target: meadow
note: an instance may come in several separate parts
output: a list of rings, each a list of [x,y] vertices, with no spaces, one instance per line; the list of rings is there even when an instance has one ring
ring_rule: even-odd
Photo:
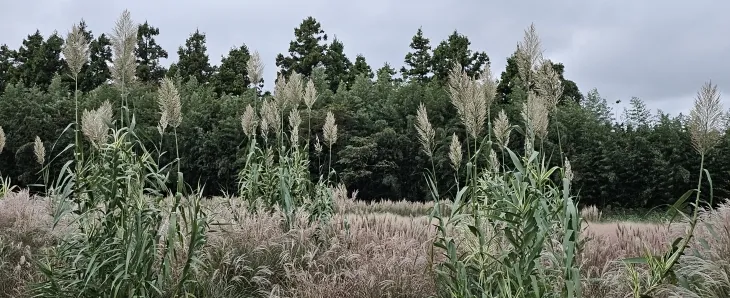
[[[336,114],[327,110],[321,130],[312,130],[312,111],[321,93],[313,81],[295,72],[277,77],[271,97],[260,95],[242,110],[237,125],[246,141],[242,149],[243,164],[236,174],[237,189],[226,196],[205,196],[202,187],[186,183],[178,142],[178,129],[186,119],[178,82],[168,77],[161,79],[155,95],[159,113],[156,133],[160,145],[149,149],[141,135],[134,107],[129,104],[131,84],[135,81],[137,28],[125,10],[111,36],[113,49],[112,86],[120,95],[119,101],[103,101],[91,109],[80,108],[78,87],[83,78],[79,74],[88,60],[89,42],[76,24],[66,37],[63,54],[76,89],[72,96],[74,120],[62,133],[70,135],[71,144],[56,144],[49,148],[36,136],[29,158],[39,166],[43,184],[21,189],[3,178],[0,203],[0,296],[15,297],[636,297],[727,297],[730,293],[730,204],[715,198],[705,158],[721,139],[722,108],[717,86],[707,83],[700,88],[686,129],[698,159],[696,188],[675,199],[666,214],[645,222],[583,204],[573,186],[575,175],[569,158],[560,151],[557,166],[545,147],[548,133],[559,125],[553,121],[565,88],[550,61],[543,59],[535,26],[529,26],[515,56],[527,99],[521,105],[519,122],[510,119],[503,109],[491,117],[498,85],[487,64],[481,74],[473,77],[457,61],[448,71],[447,94],[458,117],[459,134],[453,132],[446,152],[437,149],[436,135],[445,130],[434,126],[426,105],[418,103],[413,124],[421,155],[426,161],[422,182],[428,186],[427,202],[358,200],[359,189],[347,189],[334,170],[333,149],[342,133]],[[255,52],[245,67],[253,83],[261,81],[263,63]],[[71,155],[56,172],[51,166],[57,158],[46,152]],[[7,137],[0,128],[0,155]],[[317,160],[318,176],[310,172],[311,161]],[[435,164],[446,157],[449,171]],[[520,138],[517,148],[509,139]],[[165,141],[173,150],[163,151]]]

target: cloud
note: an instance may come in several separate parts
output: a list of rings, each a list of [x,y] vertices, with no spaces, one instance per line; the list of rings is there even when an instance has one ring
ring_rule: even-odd
[[[412,36],[421,25],[433,47],[455,30],[468,36],[472,42],[472,49],[486,51],[492,62],[492,69],[498,76],[526,28],[534,22],[542,39],[546,57],[565,64],[567,78],[574,80],[584,93],[595,87],[611,102],[621,99],[625,104],[633,95],[643,99],[649,108],[671,113],[686,112],[691,106],[694,95],[704,82],[711,79],[723,90],[730,90],[730,79],[725,70],[730,68],[730,39],[726,38],[730,22],[726,12],[730,10],[730,2],[704,0],[671,2],[661,1],[571,1],[565,0],[520,2],[463,0],[458,3],[432,0],[390,1],[386,0],[354,1],[314,0],[305,2],[274,0],[254,2],[228,1],[145,1],[133,0],[122,2],[79,0],[29,0],[7,2],[0,13],[0,19],[8,25],[0,34],[0,42],[17,48],[24,37],[38,29],[46,36],[56,29],[62,34],[83,17],[95,35],[110,31],[122,9],[129,9],[134,20],[140,22],[148,21],[162,31],[157,41],[171,54],[167,64],[177,59],[176,50],[194,30],[199,29],[207,35],[207,45],[211,62],[216,63],[232,48],[244,44],[261,53],[266,65],[265,78],[270,82],[275,76],[275,55],[287,52],[288,42],[294,38],[294,30],[305,17],[312,15],[319,21],[330,38],[335,36],[344,43],[346,53],[353,61],[357,54],[363,54],[374,69],[387,62],[399,69]]]

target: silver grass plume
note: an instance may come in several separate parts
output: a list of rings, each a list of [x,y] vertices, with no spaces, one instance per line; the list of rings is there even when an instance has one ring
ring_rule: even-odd
[[[540,66],[536,81],[536,90],[540,96],[546,99],[550,111],[553,111],[557,106],[563,94],[563,87],[559,75],[553,67],[553,63],[549,60],[545,60]]]
[[[89,48],[90,44],[79,26],[75,24],[67,35],[64,46],[62,50],[63,55],[74,79],[77,80],[80,72],[84,64],[86,64],[89,59]]]
[[[167,118],[167,113],[162,112],[161,115],[159,122],[157,126],[158,133],[161,135],[163,135],[165,131],[169,124]]]
[[[324,139],[327,144],[331,149],[332,144],[336,143],[337,139],[337,126],[335,122],[334,114],[330,111],[328,111],[323,128]]]
[[[304,102],[307,107],[307,109],[311,111],[312,108],[317,99],[317,91],[313,81],[310,78],[307,83],[305,88],[304,95]]]
[[[465,97],[463,94],[465,90],[469,88],[469,83],[470,79],[465,71],[464,71],[462,66],[457,62],[455,62],[453,68],[449,71],[448,80],[448,92],[452,103],[461,117],[463,115],[466,108]]]
[[[509,142],[510,135],[512,129],[507,116],[503,108],[499,113],[497,118],[493,122],[493,130],[497,143],[504,148]]]
[[[290,113],[289,114],[289,124],[291,132],[290,136],[290,140],[294,147],[298,146],[299,142],[299,130],[302,120],[298,109],[291,109]]]
[[[424,152],[425,152],[427,156],[432,157],[434,148],[435,131],[432,126],[428,119],[427,111],[425,105],[421,102],[419,105],[417,112],[416,124],[415,127]]]
[[[246,108],[241,118],[241,125],[244,133],[249,139],[255,137],[256,129],[258,125],[258,121],[257,118],[256,113],[253,107],[249,104]]]
[[[490,65],[487,63],[485,65],[480,78],[481,82],[481,90],[483,94],[484,98],[484,102],[488,110],[493,103],[496,96],[498,83],[494,80]]]
[[[279,74],[275,83],[273,94],[274,101],[277,107],[283,110],[288,102],[287,89],[287,79],[281,74]]]
[[[541,43],[533,22],[525,32],[522,42],[518,43],[516,57],[519,75],[525,85],[530,86],[533,81],[532,74],[542,59],[542,54]]]
[[[163,117],[169,126],[176,128],[182,123],[181,102],[180,95],[172,79],[166,77],[161,80],[161,84],[158,90],[158,103],[161,114],[166,115],[162,117],[161,116],[160,126],[163,125]],[[165,127],[163,126],[163,131]]]
[[[543,98],[538,96],[533,92],[529,92],[527,100],[523,105],[522,116],[529,131],[528,135],[533,135],[543,140],[544,140],[547,135],[548,123],[549,125],[548,113],[549,113],[547,104]]]
[[[493,149],[489,148],[489,153],[490,163],[492,167],[492,169],[494,173],[498,173],[500,170],[500,163],[498,158],[497,157],[496,153]]]
[[[457,62],[450,72],[449,77],[449,92],[452,104],[454,105],[467,131],[473,138],[477,139],[481,134],[487,115],[487,104],[484,90],[477,80],[470,78],[458,63]]]
[[[323,150],[323,148],[322,146],[319,138],[317,134],[315,137],[315,142],[314,147],[315,151],[319,154],[321,154]]]
[[[96,148],[107,141],[108,137],[109,126],[112,120],[113,114],[111,103],[109,101],[105,101],[99,108],[91,111],[85,109],[83,112],[81,125],[83,134],[84,134]]]
[[[250,57],[246,65],[246,69],[249,77],[250,82],[255,88],[259,83],[263,77],[264,65],[261,59],[260,55],[258,51],[254,51],[254,52]]]
[[[451,162],[452,167],[457,171],[459,170],[462,160],[463,156],[462,151],[462,147],[461,143],[458,138],[458,137],[454,132],[452,139],[449,149],[449,158]]]
[[[134,52],[137,39],[138,25],[133,23],[130,12],[126,9],[116,22],[110,38],[113,52],[114,53],[113,64],[110,69],[114,83],[118,86],[123,86],[131,82],[135,79],[136,65],[136,56]]]
[[[268,100],[264,100],[261,107],[259,112],[261,121],[260,122],[260,126],[261,136],[265,139],[265,141],[268,136],[269,127],[269,123],[266,115],[269,113],[268,110],[269,109]]]
[[[0,128],[0,152],[1,154],[5,146],[6,142],[6,138],[5,133],[1,125]]]
[[[564,164],[565,178],[570,182],[572,182],[574,177],[574,173],[573,173],[571,164],[567,157],[566,156],[564,160]]]
[[[287,103],[287,107],[291,107],[295,109],[299,106],[304,96],[304,91],[303,76],[295,71],[290,75],[285,87],[286,91]]]
[[[36,160],[38,164],[43,165],[45,161],[45,148],[42,141],[39,136],[36,136],[34,143],[34,153],[36,157]]]
[[[262,118],[266,120],[266,130],[270,129],[273,130],[277,137],[281,135],[281,116],[280,112],[279,107],[276,102],[272,100],[267,99],[263,102],[261,110]],[[265,132],[261,130],[265,137]],[[262,121],[262,130],[264,125]]]
[[[704,155],[714,146],[718,143],[722,135],[723,118],[722,115],[722,105],[720,101],[720,95],[716,85],[710,81],[705,83],[697,94],[694,102],[694,106],[690,113],[689,129],[692,143],[695,148],[700,154]]]

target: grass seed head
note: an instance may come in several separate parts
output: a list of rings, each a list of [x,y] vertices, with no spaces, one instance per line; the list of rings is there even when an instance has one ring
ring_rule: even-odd
[[[563,94],[563,86],[559,75],[555,70],[551,61],[545,60],[540,66],[536,81],[536,87],[538,94],[542,97],[547,99],[548,108],[551,112],[556,108]]]
[[[566,156],[564,160],[564,164],[565,178],[570,182],[572,182],[574,177],[574,173],[573,173],[571,164],[567,157]]]
[[[718,143],[722,135],[723,118],[722,113],[723,108],[720,99],[720,95],[716,85],[714,85],[709,81],[702,86],[695,99],[694,106],[690,113],[690,120],[689,127],[692,143],[695,148],[700,154],[704,155],[713,147]]]
[[[494,97],[487,98],[486,88],[475,79],[469,77],[461,65],[457,62],[451,70],[449,76],[448,88],[451,101],[460,117],[468,133],[475,139],[480,136],[487,116],[487,108],[490,103],[486,102],[490,99],[493,100]]]
[[[112,120],[113,112],[110,101],[105,101],[98,109],[89,111],[85,109],[82,116],[81,123],[83,134],[89,139],[92,144],[97,147],[106,142],[108,138],[108,134],[109,126]]]
[[[304,96],[303,76],[295,71],[289,76],[289,78],[285,87],[286,90],[287,106],[297,109]]]
[[[0,152],[1,154],[5,146],[6,142],[6,138],[5,133],[1,125],[0,128]]]
[[[307,82],[304,94],[304,100],[306,107],[307,105],[308,110],[311,110],[313,106],[317,99],[317,91],[313,81],[311,79]]]
[[[452,167],[457,171],[459,170],[463,157],[462,148],[461,142],[459,141],[458,137],[455,132],[452,137],[451,144],[449,148],[449,156],[451,163]]]
[[[533,22],[525,32],[522,42],[518,43],[516,56],[517,60],[518,72],[523,82],[526,86],[530,86],[534,82],[533,73],[535,69],[540,63],[543,57],[542,54],[541,42]]]
[[[289,124],[291,132],[290,139],[291,137],[291,142],[294,146],[298,146],[299,136],[299,130],[302,120],[298,109],[292,109],[289,114]]]
[[[133,23],[130,12],[126,9],[116,22],[111,38],[112,49],[114,54],[113,63],[111,70],[113,80],[117,86],[130,83],[135,79],[136,67],[136,56],[134,52],[137,40],[138,25]]]
[[[273,97],[277,107],[284,109],[288,101],[287,86],[287,80],[282,74],[278,74],[275,84],[273,92]]]
[[[547,135],[549,122],[548,113],[549,113],[547,104],[544,98],[537,95],[533,92],[529,92],[527,102],[523,103],[522,116],[529,130],[537,137],[544,140]]]
[[[319,138],[317,134],[315,137],[315,139],[314,148],[317,153],[320,154],[322,153],[323,149]]]
[[[269,128],[275,133],[277,137],[280,136],[282,127],[281,126],[281,116],[279,103],[273,100],[267,100],[269,99],[263,101],[262,108],[262,117],[265,118]]]
[[[258,123],[257,117],[254,108],[249,104],[246,108],[241,118],[241,124],[244,134],[249,138],[255,137],[255,134]]]
[[[171,127],[176,128],[181,124],[182,120],[181,105],[181,101],[179,93],[172,79],[166,77],[162,79],[160,88],[158,90],[158,103],[162,114],[166,114],[166,121]],[[162,124],[161,120],[160,124]]]
[[[418,136],[424,151],[428,157],[432,157],[434,148],[435,131],[432,126],[428,119],[427,111],[425,105],[421,102],[419,105],[417,112],[416,125],[415,125]]]
[[[494,133],[497,143],[501,145],[502,147],[506,147],[509,142],[509,140],[512,128],[508,118],[503,108],[498,115],[497,119],[493,120],[493,129]]]
[[[79,25],[75,24],[67,35],[64,46],[62,50],[63,55],[74,79],[77,79],[79,73],[80,73],[83,66],[89,59],[89,49],[90,43],[86,38]]]
[[[261,59],[260,55],[258,51],[254,51],[248,61],[246,65],[246,69],[249,77],[250,83],[255,86],[258,86],[260,81],[263,77],[264,65]]]
[[[323,128],[324,141],[328,144],[328,147],[331,147],[337,140],[337,126],[335,122],[334,114],[330,111],[328,111]]]
[[[43,165],[45,161],[45,148],[43,143],[39,136],[36,136],[34,143],[34,153],[36,157],[36,160],[38,164]]]
[[[494,173],[498,173],[500,170],[500,163],[495,151],[493,149],[489,148],[489,152],[490,164]]]

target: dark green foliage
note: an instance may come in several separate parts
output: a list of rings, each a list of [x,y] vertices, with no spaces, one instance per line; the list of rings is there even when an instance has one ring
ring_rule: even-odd
[[[288,57],[283,54],[278,54],[276,58],[276,66],[281,68],[281,74],[287,77],[294,71],[305,76],[311,75],[313,70],[320,62],[324,62],[327,49],[327,45],[320,43],[327,40],[327,35],[321,27],[321,25],[315,18],[310,16],[303,20],[299,27],[294,30],[295,40],[290,42],[288,50]]]
[[[229,51],[228,55],[223,57],[221,64],[217,71],[213,76],[213,83],[215,87],[215,91],[220,95],[225,94],[236,95],[240,95],[249,88],[250,82],[246,66],[250,58],[250,53],[248,48],[245,44],[237,48],[234,48]]]
[[[478,51],[474,52],[468,47],[472,44],[465,35],[460,34],[455,30],[448,38],[440,43],[434,50],[431,65],[435,80],[443,83],[447,80],[449,71],[453,66],[453,62],[458,62],[466,71],[469,76],[473,77],[480,74],[483,67],[489,63],[489,58],[485,52]]]
[[[341,83],[345,83],[345,87],[349,86],[354,78],[351,73],[351,70],[353,66],[351,61],[346,56],[344,53],[344,44],[336,38],[335,38],[330,45],[326,53],[324,60],[325,72],[327,76],[327,79],[330,83],[330,90],[334,92],[338,89]]]
[[[357,55],[357,56],[351,72],[354,77],[356,77],[360,75],[364,75],[366,77],[370,79],[374,79],[374,74],[370,66],[368,65],[364,56],[360,54]]]
[[[207,52],[206,39],[206,35],[198,30],[197,30],[185,41],[185,47],[179,47],[178,52],[179,60],[175,65],[174,72],[172,66],[170,70],[172,76],[179,74],[185,81],[194,76],[199,83],[208,83],[215,69],[211,66]]]
[[[155,36],[159,35],[159,29],[146,22],[139,26],[137,38],[137,46],[135,50],[135,53],[137,57],[137,64],[136,75],[139,80],[146,83],[156,83],[164,77],[166,70],[163,66],[160,65],[160,58],[168,58],[168,54],[155,40]]]
[[[430,121],[437,128],[434,166],[438,173],[448,173],[436,179],[446,198],[455,196],[453,171],[446,156],[453,132],[461,136],[465,134],[442,82],[451,61],[460,61],[475,76],[489,60],[483,52],[472,52],[467,37],[455,32],[432,51],[421,29],[415,35],[404,68],[399,70],[387,62],[373,69],[361,54],[352,63],[344,54],[344,45],[336,39],[326,46],[327,37],[317,20],[309,17],[297,28],[287,56],[279,55],[276,62],[286,76],[294,70],[315,82],[319,97],[313,108],[311,143],[318,136],[322,140],[322,126],[328,109],[335,114],[340,136],[333,149],[333,164],[339,182],[359,191],[358,197],[365,200],[392,199],[426,200],[430,197],[421,172],[430,166],[415,136],[415,112],[421,101],[427,107]],[[544,145],[550,166],[561,162],[559,146],[571,162],[575,176],[573,184],[582,204],[636,208],[657,206],[672,202],[697,180],[696,168],[699,161],[690,144],[686,116],[652,115],[639,98],[630,99],[631,107],[626,111],[612,111],[608,102],[594,89],[583,95],[574,83],[564,77],[566,66],[556,62],[553,66],[560,76],[564,87],[562,101],[552,119]],[[245,161],[246,138],[241,132],[240,117],[247,104],[257,107],[245,67],[252,49],[244,45],[232,49],[217,69],[211,66],[206,52],[205,35],[196,30],[178,51],[180,58],[166,74],[159,61],[168,55],[154,40],[160,31],[146,23],[141,25],[137,43],[137,75],[142,83],[131,86],[129,101],[137,120],[136,131],[147,149],[159,146],[156,82],[165,75],[176,79],[182,101],[184,122],[177,130],[180,155],[195,158],[184,158],[180,164],[187,183],[192,185],[205,184],[206,195],[237,190],[236,176]],[[62,44],[57,34],[46,38],[37,32],[26,38],[17,50],[0,45],[0,123],[8,138],[0,160],[2,174],[21,186],[39,183],[38,166],[32,162],[32,142],[37,134],[46,143],[49,156],[55,156],[63,148],[50,149],[54,143],[67,144],[73,139],[73,133],[64,129],[74,120],[72,84],[59,55]],[[106,64],[111,58],[108,36],[101,34],[95,37],[82,21],[82,27],[91,41],[89,63],[82,68],[80,109],[95,109],[106,99],[116,108],[120,103],[120,92],[105,84],[110,76]],[[491,108],[491,119],[503,108],[513,124],[523,124],[520,114],[526,96],[512,55],[498,85],[497,98]],[[730,195],[723,184],[730,179],[730,164],[725,157],[730,150],[730,137],[725,136],[717,147],[706,156],[706,165],[716,182],[715,195],[724,197]],[[326,167],[327,156],[317,157],[310,143],[310,176],[318,179],[322,164]],[[52,176],[71,155],[66,153],[51,165]],[[162,151],[173,152],[174,138],[166,135]],[[521,148],[522,137],[515,131],[509,147]],[[174,158],[167,154],[159,162],[168,164]],[[307,111],[302,109],[302,118],[307,119]],[[303,144],[307,135],[300,135]],[[558,131],[563,142],[558,143]]]
[[[422,27],[421,29],[420,26],[417,32],[411,40],[410,47],[413,51],[406,54],[404,61],[405,65],[400,70],[404,79],[423,83],[428,81],[430,79],[429,74],[431,73],[432,63],[430,40],[423,35]]]

